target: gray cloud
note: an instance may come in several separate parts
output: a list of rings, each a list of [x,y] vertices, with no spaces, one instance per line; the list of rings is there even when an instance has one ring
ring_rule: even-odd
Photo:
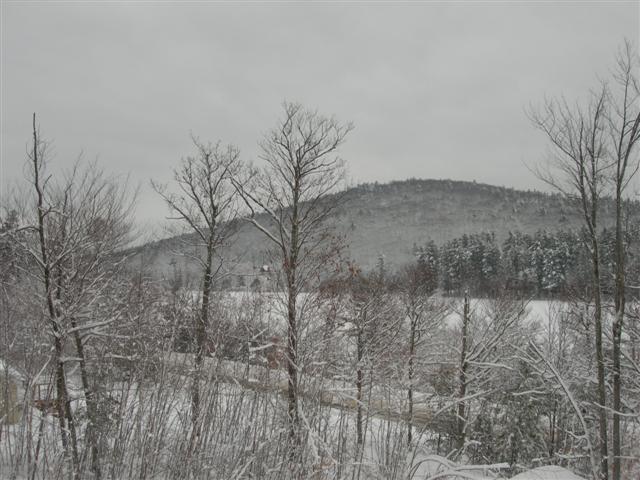
[[[545,150],[544,140],[528,123],[523,108],[547,95],[581,96],[596,80],[596,74],[606,74],[624,37],[638,41],[638,3],[492,3],[326,4],[120,3],[4,3],[2,7],[2,188],[22,175],[25,145],[29,137],[31,112],[37,111],[44,136],[54,140],[56,154],[51,168],[65,168],[83,151],[88,158],[98,157],[110,173],[129,173],[134,181],[142,183],[139,218],[155,221],[166,213],[147,186],[150,177],[166,182],[180,157],[190,153],[189,131],[203,138],[238,144],[245,159],[256,159],[256,141],[277,119],[283,98],[298,101],[357,125],[342,152],[354,181],[384,181],[409,177],[463,179],[524,188],[541,186],[523,165],[541,160]]]

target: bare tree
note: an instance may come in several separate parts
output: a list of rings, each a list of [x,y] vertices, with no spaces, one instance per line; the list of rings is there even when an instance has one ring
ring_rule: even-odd
[[[527,302],[503,296],[498,298],[474,302],[465,294],[460,312],[461,322],[459,333],[461,343],[452,350],[457,357],[457,367],[455,413],[456,420],[455,431],[457,454],[461,455],[467,445],[468,428],[473,422],[473,403],[494,393],[502,371],[510,370],[509,364],[513,362],[514,347],[522,337],[528,335],[527,330],[522,321],[526,314]]]
[[[204,357],[209,351],[207,332],[209,325],[210,302],[214,279],[218,277],[224,265],[221,249],[228,241],[235,227],[234,221],[237,213],[236,191],[231,182],[232,177],[239,175],[240,162],[238,149],[231,145],[224,147],[219,144],[204,144],[194,137],[193,142],[196,148],[196,155],[183,159],[181,164],[173,173],[174,180],[178,188],[178,193],[169,192],[165,186],[152,181],[152,186],[165,201],[174,215],[172,219],[182,221],[195,237],[196,246],[204,249],[204,259],[198,258],[202,271],[202,281],[200,291],[200,310],[194,319],[195,346],[194,365],[194,377],[191,394],[193,433],[191,448],[195,449],[200,427],[200,387]]]
[[[101,305],[116,281],[116,272],[123,263],[121,251],[129,242],[131,204],[135,197],[129,194],[127,183],[105,177],[102,171],[93,164],[83,167],[78,162],[69,173],[58,178],[46,173],[48,144],[40,138],[34,113],[33,120],[33,143],[28,155],[33,191],[33,211],[25,214],[25,231],[31,235],[13,235],[14,242],[29,256],[35,267],[31,274],[43,288],[42,298],[47,315],[54,354],[56,398],[55,402],[64,452],[71,461],[73,476],[80,476],[85,455],[81,455],[77,432],[79,427],[71,407],[72,397],[68,388],[66,363],[78,362],[82,391],[86,404],[87,420],[85,438],[90,453],[91,469],[97,479],[101,477],[98,431],[99,420],[94,383],[89,369],[91,340],[103,329],[117,320],[118,316]],[[76,355],[68,356],[66,340],[70,338]],[[96,318],[99,309],[101,318]]]
[[[637,172],[640,165],[640,158],[637,154],[636,144],[640,138],[640,86],[637,74],[639,64],[637,56],[628,40],[618,55],[616,67],[607,115],[610,146],[607,151],[612,157],[613,169],[612,173],[615,203],[615,298],[615,313],[612,327],[613,385],[612,399],[613,413],[613,428],[612,445],[613,463],[612,476],[614,480],[620,480],[621,476],[622,436],[620,415],[622,407],[621,393],[622,387],[621,361],[622,355],[622,334],[625,314],[626,292],[625,280],[626,260],[624,204],[626,188]]]
[[[235,180],[235,184],[251,213],[248,220],[273,243],[282,270],[286,300],[288,335],[286,353],[287,358],[289,438],[293,447],[300,444],[300,426],[298,388],[299,299],[301,294],[317,276],[319,252],[331,241],[331,232],[326,222],[337,205],[336,198],[331,196],[340,185],[343,178],[343,161],[335,154],[352,128],[352,124],[342,124],[333,118],[329,118],[295,103],[285,103],[283,117],[276,127],[269,132],[260,144],[261,150],[260,158],[266,165],[260,170],[254,171],[249,182]],[[292,455],[296,455],[296,448],[292,448]],[[261,212],[264,216],[256,217]]]
[[[597,367],[599,415],[600,478],[609,478],[608,457],[612,453],[612,475],[614,480],[619,480],[621,475],[622,437],[621,425],[622,391],[622,336],[625,314],[626,272],[626,248],[625,241],[627,220],[625,216],[626,189],[638,170],[640,163],[635,147],[640,137],[640,87],[637,76],[638,58],[628,40],[616,58],[616,65],[611,79],[602,81],[598,90],[590,94],[585,107],[571,106],[564,100],[547,102],[542,110],[532,114],[533,123],[550,138],[555,152],[554,165],[563,174],[557,180],[547,173],[539,176],[569,198],[578,199],[588,233],[588,250],[590,254],[593,272],[592,283],[594,299],[595,348]],[[601,258],[598,239],[600,224],[598,217],[601,197],[609,194],[613,197],[615,209],[615,232],[614,313],[611,332],[612,350],[612,447],[610,453],[607,440],[608,422],[606,406],[605,361],[603,350],[603,338]]]
[[[365,439],[363,417],[366,401],[364,394],[365,385],[373,386],[373,373],[376,360],[393,335],[393,326],[398,324],[392,313],[392,304],[385,280],[381,271],[367,275],[363,274],[357,266],[352,264],[348,269],[346,277],[342,281],[341,289],[346,296],[343,311],[339,318],[343,324],[342,328],[346,335],[355,341],[355,357],[354,361],[355,373],[356,401],[356,432],[357,456],[361,457]]]
[[[599,427],[600,475],[602,479],[608,478],[608,454],[605,370],[603,347],[603,335],[601,259],[599,236],[600,223],[599,214],[601,199],[605,193],[607,169],[609,164],[606,155],[606,114],[608,90],[605,84],[600,89],[590,93],[586,108],[569,105],[566,100],[547,100],[541,110],[531,112],[530,117],[534,125],[544,133],[551,142],[553,150],[549,169],[537,169],[538,177],[550,185],[570,200],[577,204],[582,215],[587,234],[585,241],[591,262],[592,274],[591,282],[594,312],[595,353],[597,369],[597,388]]]
[[[460,452],[464,449],[465,439],[467,420],[466,415],[466,405],[465,398],[469,381],[468,377],[469,369],[469,353],[470,345],[469,338],[470,308],[468,292],[465,291],[463,307],[461,330],[460,363],[459,362],[458,394],[459,402],[457,408],[456,422],[457,426],[457,447]]]
[[[411,445],[413,438],[414,396],[414,387],[417,358],[416,351],[428,333],[434,331],[441,320],[446,309],[444,304],[435,302],[432,296],[437,286],[437,272],[432,271],[423,259],[418,259],[417,263],[409,265],[402,270],[396,280],[396,286],[403,304],[408,327],[407,392],[408,409],[407,422],[407,443]]]
[[[76,471],[78,460],[77,438],[75,424],[71,409],[64,364],[64,352],[62,314],[55,301],[56,289],[53,276],[53,270],[59,261],[60,253],[52,251],[52,246],[47,236],[48,231],[46,223],[47,217],[56,211],[51,207],[47,205],[46,192],[46,179],[42,179],[47,144],[40,139],[34,113],[33,118],[33,145],[29,155],[33,174],[32,182],[36,195],[37,234],[39,246],[39,253],[29,250],[36,259],[42,271],[42,278],[44,286],[44,296],[50,325],[55,356],[55,379],[57,399],[57,411],[62,443],[66,456],[71,457],[73,464],[73,470]]]

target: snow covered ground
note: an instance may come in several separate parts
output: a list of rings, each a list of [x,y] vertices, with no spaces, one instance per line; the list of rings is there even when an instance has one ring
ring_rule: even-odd
[[[512,480],[584,480],[583,478],[576,475],[564,468],[559,466],[542,466],[522,473],[512,477]]]
[[[145,448],[157,449],[160,453],[156,458],[170,463],[176,447],[182,441],[176,432],[183,432],[189,421],[189,379],[192,362],[189,355],[172,353],[165,358],[174,371],[171,375],[184,377],[181,382],[174,382],[181,387],[174,391],[165,388],[163,393],[159,385],[130,385],[127,392],[119,392],[123,417],[128,418],[119,423],[133,425],[142,432],[147,430],[147,422],[158,424],[152,430],[156,437],[136,438],[137,433],[119,432],[125,442],[135,442]],[[208,359],[206,365],[217,372],[209,374],[223,380],[216,409],[217,419],[239,431],[252,428],[250,418],[238,417],[233,421],[222,420],[223,415],[250,392],[264,399],[257,403],[264,409],[262,415],[272,418],[264,423],[275,432],[279,430],[277,413],[282,411],[283,394],[286,390],[286,377],[283,371],[235,361]],[[397,456],[409,473],[407,478],[419,480],[455,479],[482,480],[507,479],[508,465],[471,465],[457,464],[433,454],[427,445],[431,432],[425,430],[418,434],[415,448]],[[355,464],[361,464],[366,474],[361,478],[385,478],[387,469],[401,466],[389,466],[388,452],[402,447],[389,444],[387,433],[392,432],[394,438],[404,438],[398,432],[407,428],[400,409],[395,416],[390,414],[390,405],[385,405],[382,398],[377,402],[375,390],[370,404],[378,405],[377,412],[373,409],[366,413],[366,439],[361,458],[353,461],[353,451],[347,454]],[[349,434],[345,444],[353,445],[355,426],[355,403],[353,386],[345,386],[343,382],[330,379],[308,380],[313,375],[305,375],[305,381],[311,388],[305,395],[319,395],[328,432],[339,432],[335,438],[323,439],[328,444],[345,440],[338,435]],[[547,466],[514,476],[514,480],[584,480],[565,469]],[[544,324],[552,313],[565,305],[546,301],[532,301],[526,306],[527,319]],[[269,326],[281,330],[286,325],[279,297],[270,293],[265,301]],[[45,419],[44,443],[50,445],[58,441],[57,428],[53,417]],[[460,314],[454,310],[445,319],[450,326],[459,325]],[[154,396],[165,395],[157,401],[164,406],[162,411],[152,409]],[[325,473],[331,478],[336,466],[328,465]],[[483,301],[474,299],[471,306],[481,309]],[[170,478],[159,469],[154,479]],[[1,464],[0,479],[10,478]],[[34,426],[39,425],[40,415],[34,412]],[[217,448],[236,448],[221,441]],[[240,302],[245,294],[238,294],[231,303]],[[228,432],[229,443],[235,441],[234,432]],[[33,428],[33,442],[37,441],[37,430]],[[460,303],[461,299],[448,299],[453,303]],[[16,436],[21,433],[16,429],[10,436]],[[405,392],[394,392],[399,396]]]

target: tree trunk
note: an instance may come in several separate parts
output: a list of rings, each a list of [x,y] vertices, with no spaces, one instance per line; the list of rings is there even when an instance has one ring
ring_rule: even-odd
[[[77,441],[74,421],[70,406],[63,360],[64,350],[62,335],[62,330],[59,324],[60,315],[55,307],[53,295],[52,275],[45,234],[45,213],[43,188],[40,182],[40,161],[38,157],[38,150],[40,146],[36,126],[36,117],[34,112],[33,117],[33,150],[34,184],[37,196],[37,203],[38,233],[40,251],[43,268],[43,277],[47,307],[53,340],[56,368],[55,373],[56,395],[56,405],[61,435],[61,439],[66,458],[71,453],[72,467],[75,478],[78,474],[77,470],[78,462]],[[71,452],[69,450],[69,436],[71,440]]]
[[[199,434],[200,426],[199,422],[201,401],[200,396],[200,385],[202,374],[204,359],[207,347],[207,329],[209,322],[209,309],[212,278],[213,248],[213,234],[210,234],[207,246],[207,255],[203,279],[202,296],[202,301],[200,314],[195,316],[195,323],[196,349],[194,357],[194,376],[192,388],[192,417],[193,433],[191,445],[191,451],[195,446]]]
[[[464,399],[466,395],[467,383],[467,375],[468,363],[467,358],[469,315],[469,302],[468,293],[465,292],[463,312],[462,333],[462,339],[460,363],[459,382],[457,418],[457,448],[460,454],[464,448],[465,443],[466,423],[465,413],[466,405]]]
[[[594,310],[595,349],[596,349],[598,404],[599,431],[600,459],[600,479],[605,480],[608,478],[608,450],[607,429],[606,392],[604,358],[602,340],[602,310],[599,256],[599,251],[597,239],[593,237],[596,233],[592,233],[592,260],[593,268]]]
[[[296,294],[295,296],[294,286],[290,282],[288,296],[288,338],[287,347],[288,401],[289,431],[289,438],[292,446],[291,455],[293,457],[297,454],[296,450],[300,443],[298,400],[298,384],[297,351]]]
[[[359,449],[363,444],[363,411],[362,407],[363,391],[363,374],[362,363],[364,355],[364,344],[363,333],[359,329],[357,339],[357,354],[356,387],[356,406],[357,410],[356,423],[356,431],[357,437],[356,442]]]
[[[413,387],[414,365],[415,344],[416,332],[416,319],[412,318],[411,321],[409,345],[408,374],[408,419],[407,442],[409,446],[412,442],[412,433],[413,411]]]
[[[613,357],[613,441],[612,449],[613,457],[613,467],[612,472],[613,480],[621,480],[621,438],[620,411],[622,406],[621,399],[621,340],[625,310],[625,258],[623,233],[622,197],[621,184],[618,180],[616,194],[616,223],[615,248],[616,262],[615,285],[615,315],[612,327]]]
[[[86,434],[91,453],[91,468],[97,480],[101,480],[101,472],[98,443],[98,422],[97,407],[93,390],[89,382],[89,378],[87,370],[85,354],[80,333],[76,330],[77,326],[75,319],[71,319],[71,325],[74,330],[74,339],[80,367],[82,385],[86,403],[87,410],[88,424]]]
[[[295,166],[294,182],[289,252],[285,257],[285,269],[287,280],[287,290],[288,300],[287,304],[288,322],[287,361],[288,385],[288,403],[290,454],[290,460],[294,460],[299,450],[301,439],[298,399],[298,349],[297,345],[298,323],[296,307],[298,288],[296,276],[297,272],[298,252],[300,247],[299,240],[299,220],[298,215],[300,188],[300,175],[299,166]]]

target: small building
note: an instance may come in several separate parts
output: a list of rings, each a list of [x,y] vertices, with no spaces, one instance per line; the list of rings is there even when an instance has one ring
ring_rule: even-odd
[[[16,424],[22,419],[23,406],[21,399],[24,395],[24,376],[15,369],[10,366],[4,360],[0,359],[0,424]]]

